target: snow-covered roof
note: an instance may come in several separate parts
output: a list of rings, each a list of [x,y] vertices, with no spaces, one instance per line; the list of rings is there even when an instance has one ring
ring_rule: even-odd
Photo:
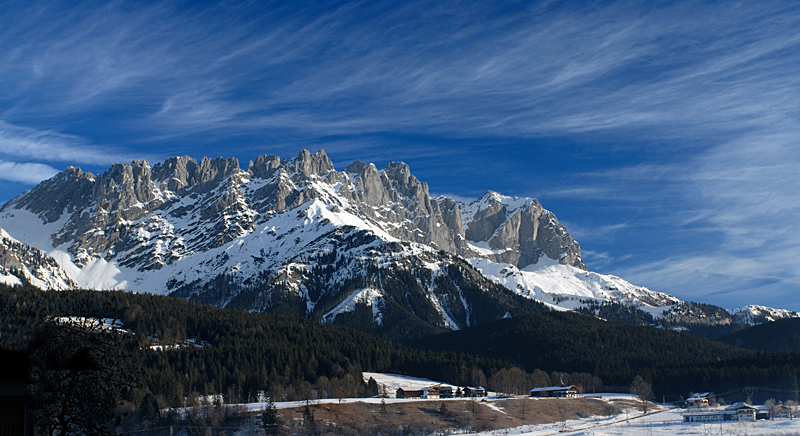
[[[726,410],[750,409],[755,410],[755,409],[756,408],[749,404],[742,402],[736,402],[727,407]]]
[[[531,389],[530,392],[549,392],[564,391],[568,390],[575,389],[575,385],[571,385],[567,386],[560,386],[542,387]]]

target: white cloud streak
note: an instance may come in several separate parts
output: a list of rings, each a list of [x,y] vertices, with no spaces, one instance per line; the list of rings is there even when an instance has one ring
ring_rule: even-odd
[[[127,156],[111,147],[92,145],[82,138],[50,131],[44,131],[13,125],[0,120],[0,156],[4,156],[18,159],[43,161],[48,162],[61,162],[91,164],[113,164],[127,160]]]
[[[28,184],[36,184],[52,177],[60,171],[48,165],[36,163],[19,163],[0,160],[0,180],[3,180]]]

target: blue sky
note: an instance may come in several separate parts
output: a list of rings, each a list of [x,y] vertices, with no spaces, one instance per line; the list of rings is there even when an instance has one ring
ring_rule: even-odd
[[[470,200],[491,189],[509,195],[535,197],[556,214],[582,246],[587,266],[686,299],[732,307],[756,303],[800,311],[800,7],[794,2],[325,2],[11,2],[3,2],[0,18],[0,201],[5,202],[70,165],[101,173],[111,164],[141,158],[155,162],[174,155],[238,157],[243,165],[262,153],[291,157],[303,149],[325,149],[339,170],[356,159],[383,165],[394,160],[405,161],[432,192]]]

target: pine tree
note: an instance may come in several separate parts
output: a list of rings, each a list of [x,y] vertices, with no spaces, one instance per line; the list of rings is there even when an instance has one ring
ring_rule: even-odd
[[[279,433],[280,422],[275,404],[271,394],[270,395],[266,407],[261,416],[262,425],[267,435],[274,435]]]
[[[303,415],[303,423],[305,434],[311,435],[315,435],[318,433],[317,426],[313,412],[310,408],[308,401],[307,400]]]

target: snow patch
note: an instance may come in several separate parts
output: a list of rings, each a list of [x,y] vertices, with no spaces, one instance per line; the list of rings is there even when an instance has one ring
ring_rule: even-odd
[[[357,304],[365,304],[372,308],[374,322],[379,325],[382,325],[383,317],[381,310],[385,304],[385,296],[382,291],[370,288],[364,288],[356,291],[334,308],[326,313],[323,317],[324,322],[329,323],[333,323],[337,315],[341,313],[354,311]]]

